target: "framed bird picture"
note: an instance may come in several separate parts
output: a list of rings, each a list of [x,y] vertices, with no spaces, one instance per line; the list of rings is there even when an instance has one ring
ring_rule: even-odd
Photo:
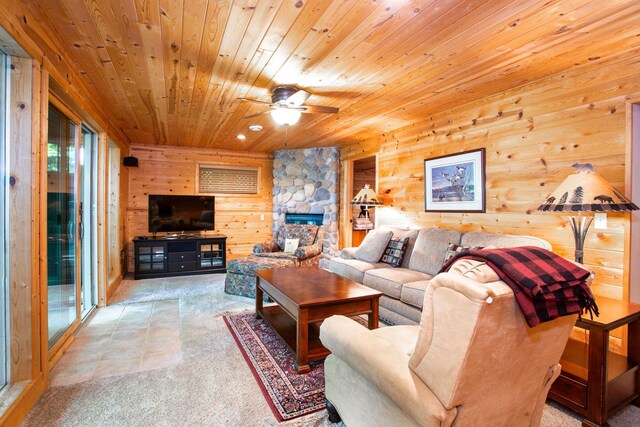
[[[425,206],[425,212],[478,212],[482,213],[486,211],[485,198],[486,193],[485,182],[485,148],[469,151],[451,155],[447,155],[424,160]]]

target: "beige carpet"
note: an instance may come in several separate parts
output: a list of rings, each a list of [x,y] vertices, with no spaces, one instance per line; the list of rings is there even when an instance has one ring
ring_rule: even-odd
[[[176,279],[175,287],[169,279],[150,279],[138,281],[125,281],[117,296],[119,302],[149,300],[155,285],[156,297],[161,300],[175,297],[179,299],[183,360],[178,366],[109,378],[91,380],[73,385],[50,388],[41,398],[26,419],[24,426],[276,426],[331,426],[324,411],[288,423],[278,424],[273,415],[221,316],[225,312],[242,310],[253,307],[253,301],[245,298],[225,295],[223,291],[224,275],[207,275]],[[553,406],[546,405],[542,425],[548,427],[580,426],[579,419]],[[616,427],[640,425],[640,409],[630,406],[611,420],[610,425]],[[195,288],[184,287],[189,282]]]

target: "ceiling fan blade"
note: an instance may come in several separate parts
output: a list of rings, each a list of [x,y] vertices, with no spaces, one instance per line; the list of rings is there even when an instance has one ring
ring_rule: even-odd
[[[256,117],[264,115],[269,114],[270,110],[268,111],[267,111],[250,115],[242,117],[242,119],[247,119]]]
[[[272,103],[258,100],[246,98],[236,98],[239,100],[253,103],[258,104],[268,105],[272,105]]]
[[[303,104],[311,95],[311,94],[303,90],[299,90],[285,100],[287,105],[299,106]]]
[[[305,105],[305,113],[323,113],[334,114],[339,112],[339,108],[333,107],[323,106]]]

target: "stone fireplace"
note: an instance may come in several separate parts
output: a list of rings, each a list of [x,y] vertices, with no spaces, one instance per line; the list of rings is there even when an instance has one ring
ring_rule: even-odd
[[[338,222],[339,196],[338,192],[339,184],[339,149],[335,147],[322,148],[274,151],[273,168],[273,226],[274,232],[285,222],[287,213],[301,213],[322,214],[324,230],[324,240],[323,253],[334,256],[338,254]]]

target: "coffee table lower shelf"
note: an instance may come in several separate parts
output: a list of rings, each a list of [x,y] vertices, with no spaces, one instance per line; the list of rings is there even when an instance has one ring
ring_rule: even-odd
[[[272,328],[280,338],[284,341],[295,355],[297,351],[297,328],[296,321],[278,305],[264,306],[259,316],[263,318]],[[319,333],[321,322],[308,324],[308,361],[324,360],[330,353],[322,344],[319,338]]]

